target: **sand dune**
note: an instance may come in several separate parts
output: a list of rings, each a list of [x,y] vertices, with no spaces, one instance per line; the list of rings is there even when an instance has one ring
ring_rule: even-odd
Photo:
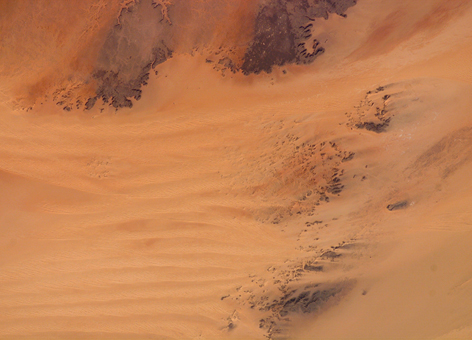
[[[472,337],[471,201],[472,119],[471,1],[309,1],[307,7],[297,2],[204,1],[91,1],[83,2],[0,1],[0,189],[0,339],[468,339]],[[272,46],[271,33],[286,41],[286,49]],[[285,23],[271,22],[267,36],[261,27],[281,13]],[[305,14],[312,15],[300,32],[296,26]],[[296,49],[302,38],[307,51]]]

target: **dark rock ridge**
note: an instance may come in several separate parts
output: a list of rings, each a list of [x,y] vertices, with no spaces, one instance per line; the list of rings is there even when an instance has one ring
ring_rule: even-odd
[[[141,99],[141,87],[147,84],[151,70],[172,56],[172,50],[168,47],[166,39],[170,33],[171,25],[165,18],[162,10],[152,0],[144,0],[132,4],[121,11],[116,24],[110,32],[102,49],[95,72],[91,75],[96,84],[96,96],[88,99],[85,105],[85,109],[91,109],[99,98],[116,108],[133,107],[132,99],[137,100]]]
[[[337,282],[312,284],[298,288],[285,290],[280,297],[269,302],[263,302],[258,304],[259,310],[269,312],[269,316],[259,319],[259,328],[266,330],[266,338],[271,339],[285,339],[289,328],[292,316],[307,314],[315,315],[327,309],[338,301],[344,295],[351,291],[355,284],[355,280],[348,280]]]
[[[201,28],[210,25],[197,15],[201,6],[202,10],[215,12],[204,14],[208,21],[217,22],[224,19],[219,8],[224,8],[224,0],[214,0],[211,7],[194,3],[189,6],[188,2],[181,0],[167,1],[142,0],[131,2],[121,10],[115,25],[111,29],[102,47],[94,69],[88,81],[95,86],[95,96],[77,99],[72,95],[62,94],[60,105],[69,111],[78,102],[89,110],[100,100],[116,108],[132,107],[133,101],[140,99],[143,86],[147,84],[151,71],[157,66],[172,57],[177,49],[182,53],[205,50],[215,32],[211,29]],[[246,75],[259,73],[263,71],[269,73],[274,66],[281,66],[289,63],[306,64],[312,62],[325,51],[319,41],[313,37],[313,22],[318,18],[328,19],[329,13],[345,16],[345,11],[356,4],[356,0],[263,0],[256,12],[248,12],[244,15],[255,15],[253,39],[244,43],[243,59],[237,59],[231,52],[235,46],[220,46],[221,52],[208,51],[219,56],[216,69],[221,71],[240,72]],[[179,42],[185,35],[191,42]]]
[[[137,74],[135,78],[122,77],[119,71],[106,70],[102,69],[97,71],[93,74],[93,78],[97,81],[98,85],[95,97],[89,98],[85,105],[85,109],[91,109],[100,97],[105,103],[111,102],[110,103],[113,107],[118,108],[127,107],[131,108],[133,105],[131,98],[139,101],[142,92],[141,87],[147,84],[151,69],[152,69],[172,56],[172,51],[162,44],[162,47],[156,47],[153,51],[153,56],[149,63],[143,67]]]
[[[391,204],[388,205],[387,208],[390,211],[398,210],[407,208],[408,205],[408,201],[404,200],[402,201],[401,201]]]
[[[328,19],[330,13],[346,16],[345,11],[356,4],[357,0],[291,0],[287,1],[279,0],[273,0],[262,6],[255,23],[255,36],[247,51],[241,69],[244,74],[267,72],[271,72],[273,66],[281,66],[288,63],[306,64],[312,62],[325,51],[318,41],[312,38],[313,21],[317,18]]]

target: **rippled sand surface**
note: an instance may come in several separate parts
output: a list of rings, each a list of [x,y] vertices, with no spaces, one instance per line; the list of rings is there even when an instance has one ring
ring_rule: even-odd
[[[170,1],[0,1],[0,274],[0,339],[472,339],[472,71],[472,1],[378,1]]]

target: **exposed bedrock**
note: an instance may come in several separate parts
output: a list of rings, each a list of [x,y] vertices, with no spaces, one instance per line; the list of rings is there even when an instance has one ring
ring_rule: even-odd
[[[312,22],[319,18],[328,19],[330,12],[343,16],[348,8],[356,4],[356,0],[291,0],[287,1],[279,0],[272,0],[262,5],[255,21],[254,39],[248,48],[242,68],[244,74],[266,72],[270,72],[273,66],[281,66],[288,63],[309,63],[315,60],[317,56],[323,53],[324,49],[316,39],[312,39]]]
[[[347,9],[356,4],[356,0],[278,0],[262,1],[259,5],[249,4],[242,0],[232,3],[221,0],[211,0],[211,7],[200,2],[189,4],[181,0],[167,1],[142,0],[131,3],[121,11],[102,48],[91,78],[95,85],[96,95],[85,100],[85,108],[90,109],[100,99],[116,108],[131,107],[134,100],[140,100],[142,86],[147,84],[150,71],[161,63],[172,57],[173,53],[187,53],[197,50],[216,55],[217,69],[226,68],[233,72],[241,72],[246,75],[259,73],[263,71],[269,73],[274,66],[280,66],[290,63],[304,64],[312,62],[325,51],[319,41],[313,37],[313,22],[318,18],[328,19],[330,13],[344,16]]]
[[[141,87],[147,84],[150,70],[172,56],[172,51],[167,45],[171,31],[171,26],[165,17],[165,12],[154,1],[144,0],[123,9],[120,14],[115,25],[109,34],[101,51],[95,70],[91,76],[96,83],[96,96],[89,99],[86,103],[86,109],[90,109],[99,98],[116,108],[132,106],[132,99],[139,100],[141,96]]]

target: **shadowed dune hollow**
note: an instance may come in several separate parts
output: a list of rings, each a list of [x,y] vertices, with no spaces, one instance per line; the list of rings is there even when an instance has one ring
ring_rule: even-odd
[[[0,189],[0,339],[472,339],[472,65],[472,1],[340,0],[172,0],[0,1]]]

